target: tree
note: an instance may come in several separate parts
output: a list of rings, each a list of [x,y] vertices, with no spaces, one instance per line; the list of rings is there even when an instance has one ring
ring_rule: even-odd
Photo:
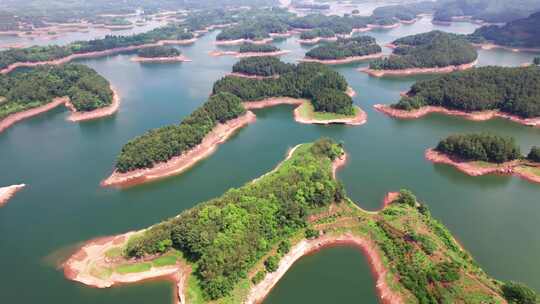
[[[502,286],[503,296],[507,300],[511,303],[520,304],[536,304],[538,298],[536,292],[522,283],[514,282],[507,282]]]
[[[528,155],[527,154],[527,159],[534,162],[540,162],[540,147],[535,146],[533,147],[532,147]]]
[[[270,256],[265,260],[264,264],[267,272],[274,272],[278,269],[279,265],[279,258],[276,256]]]

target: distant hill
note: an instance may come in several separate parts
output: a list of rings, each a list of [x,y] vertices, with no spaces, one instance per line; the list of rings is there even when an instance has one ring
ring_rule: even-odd
[[[540,48],[540,12],[537,12],[526,18],[513,21],[508,23],[504,26],[501,27],[497,26],[485,26],[478,29],[472,34],[473,40],[481,42],[482,40],[499,45],[513,47]]]
[[[451,21],[452,17],[463,16],[470,16],[474,19],[479,19],[487,22],[498,23],[504,23],[526,17],[532,13],[540,10],[540,1],[536,0],[515,0],[511,1],[501,0],[439,0],[437,9],[434,15],[434,20],[439,21]]]

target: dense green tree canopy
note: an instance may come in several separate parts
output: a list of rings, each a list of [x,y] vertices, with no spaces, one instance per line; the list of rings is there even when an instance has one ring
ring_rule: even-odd
[[[288,160],[276,171],[255,183],[249,183],[240,188],[230,190],[222,196],[185,211],[178,216],[152,227],[141,236],[131,239],[126,250],[127,256],[134,257],[158,253],[164,248],[158,245],[171,241],[173,247],[180,250],[198,264],[196,271],[206,297],[210,299],[216,299],[227,295],[241,278],[245,278],[249,269],[275,245],[307,225],[307,215],[310,210],[341,201],[344,197],[343,186],[332,178],[330,167],[333,159],[342,154],[342,148],[329,139],[322,139],[311,145],[304,145],[299,148],[292,159]],[[278,259],[274,256],[265,263],[268,271],[276,270]]]
[[[9,115],[43,105],[50,102],[55,98],[67,96],[78,111],[90,111],[108,105],[112,103],[112,92],[108,81],[92,69],[83,65],[75,64],[69,64],[60,66],[44,66],[22,72],[5,75],[0,75],[0,94],[5,100],[0,103],[0,120]]]
[[[539,162],[540,164],[540,147],[535,146],[533,147],[532,147],[528,155],[527,154],[527,159],[528,159],[534,162]]]
[[[412,3],[400,5],[393,5],[383,6],[375,8],[373,12],[373,16],[380,18],[394,18],[407,21],[415,19],[419,14],[433,13],[436,7],[436,2],[432,1],[421,1],[423,2]]]
[[[119,172],[126,172],[132,170],[143,168],[151,168],[157,163],[167,161],[198,145],[203,139],[214,127],[218,123],[222,123],[246,113],[239,98],[231,94],[225,93],[220,93],[212,96],[200,107],[183,120],[180,124],[168,126],[151,130],[144,134],[128,142],[122,149],[120,154],[117,159],[116,167]]]
[[[270,37],[269,33],[281,33],[286,32],[290,29],[288,25],[280,19],[271,17],[261,18],[257,20],[243,22],[225,29],[217,35],[216,40],[232,40],[245,39],[258,40]]]
[[[515,282],[507,282],[502,287],[503,294],[504,298],[510,302],[508,303],[523,304],[538,304],[538,297],[535,291],[525,285],[521,283]]]
[[[376,60],[370,63],[370,68],[380,70],[396,70],[414,68],[424,68],[443,67],[470,63],[477,59],[477,50],[462,35],[452,34],[439,31],[432,31],[426,33],[409,36],[398,39],[393,42],[397,47],[391,56],[387,58]]]
[[[357,37],[343,39],[341,38],[336,42],[325,43],[312,49],[306,53],[307,57],[316,59],[325,60],[341,59],[349,57],[360,56],[364,56],[379,53],[381,52],[381,47],[376,42],[375,38],[368,36],[355,36]]]
[[[507,22],[528,16],[532,13],[540,10],[540,2],[533,0],[496,1],[490,0],[438,0],[437,7],[434,16],[434,20],[439,21],[452,21],[452,17],[470,16],[474,19],[480,19],[488,22],[499,23]]]
[[[140,57],[146,58],[167,57],[174,57],[179,56],[181,55],[181,51],[173,47],[167,46],[158,46],[154,47],[140,49],[136,54]]]
[[[241,53],[249,53],[253,52],[258,53],[267,53],[276,52],[280,50],[280,49],[275,46],[268,44],[259,44],[245,43],[240,46],[239,51]]]
[[[518,67],[514,68],[504,67],[483,67],[457,72],[442,76],[432,80],[422,81],[415,83],[407,94],[409,96],[403,98],[392,107],[408,110],[426,105],[442,106],[448,108],[469,111],[497,110],[527,118],[540,116],[540,69],[535,66],[526,68]]]
[[[521,156],[519,147],[516,144],[514,138],[494,135],[486,133],[474,133],[472,134],[462,134],[452,135],[440,141],[436,148],[437,151],[469,161],[482,161],[496,163],[501,163],[516,159]]]
[[[485,26],[478,29],[471,35],[471,39],[476,42],[480,42],[487,41],[499,45],[511,47],[540,48],[540,12],[537,12],[526,18],[512,21],[501,27],[495,25]]]
[[[234,64],[232,70],[236,73],[241,73],[249,75],[266,76],[271,76],[283,74],[294,70],[294,65],[282,62],[279,58],[267,56],[263,56],[259,57],[254,57],[244,58]]]

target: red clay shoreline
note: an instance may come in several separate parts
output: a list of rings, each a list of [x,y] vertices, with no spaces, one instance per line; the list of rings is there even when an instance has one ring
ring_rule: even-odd
[[[191,44],[195,42],[197,38],[185,40],[162,40],[155,43],[147,44],[116,48],[102,51],[83,53],[73,54],[66,57],[48,61],[28,62],[16,62],[1,70],[0,71],[1,74],[5,74],[9,73],[18,68],[23,67],[33,67],[41,65],[59,65],[64,64],[71,61],[75,59],[84,58],[93,58],[111,55],[146,48],[159,46],[166,45],[180,45]]]
[[[476,65],[478,61],[476,60],[470,63],[459,65],[455,65],[443,67],[427,68],[414,68],[398,70],[380,70],[372,69],[368,67],[359,69],[359,71],[366,73],[373,77],[394,76],[406,76],[422,74],[427,74],[450,73],[455,71],[459,71],[466,70],[472,68]]]
[[[237,58],[258,57],[263,57],[270,56],[275,57],[284,55],[290,52],[289,50],[281,50],[273,52],[243,52],[245,53],[234,51],[222,51],[214,50],[216,51],[211,51],[210,50],[209,55],[215,57],[224,56],[228,55],[233,56]]]
[[[439,113],[452,116],[456,116],[464,118],[468,120],[477,121],[484,121],[496,118],[503,118],[526,126],[535,127],[540,127],[540,117],[530,118],[524,118],[494,110],[490,111],[474,112],[467,112],[456,110],[452,110],[437,106],[425,106],[415,110],[411,110],[411,111],[395,109],[388,105],[377,104],[373,107],[378,111],[394,118],[407,119],[417,119],[432,113]]]
[[[368,55],[360,56],[356,56],[348,57],[340,59],[318,59],[307,57],[300,59],[300,61],[305,62],[313,62],[331,65],[344,64],[373,59],[381,58],[385,55],[382,53],[377,53]]]
[[[118,187],[123,188],[161,179],[181,173],[194,165],[199,161],[211,155],[216,150],[219,145],[223,143],[240,129],[251,123],[255,122],[257,116],[248,110],[244,115],[228,121],[222,124],[218,124],[211,132],[207,134],[199,145],[188,151],[165,162],[157,164],[151,168],[133,170],[123,173],[116,170],[107,178],[101,182],[101,187]]]
[[[19,191],[23,189],[27,185],[23,184],[19,184],[17,185],[13,185],[4,187],[0,187],[0,207],[2,207],[7,204],[8,201]]]
[[[67,97],[61,97],[55,98],[49,103],[30,109],[12,114],[0,120],[0,133],[7,129],[18,122],[38,115],[51,110],[61,105],[65,106],[72,112],[67,119],[72,122],[77,122],[97,119],[112,115],[117,112],[120,104],[120,98],[116,89],[111,86],[111,89],[113,93],[113,100],[111,105],[88,112],[77,112]]]
[[[425,158],[430,161],[436,164],[444,164],[449,165],[470,176],[480,176],[490,174],[494,174],[519,177],[534,183],[540,183],[540,176],[518,169],[523,166],[528,166],[540,168],[540,164],[518,160],[508,162],[500,164],[492,164],[492,166],[486,167],[480,167],[473,162],[460,160],[451,156],[437,151],[433,149],[427,149],[425,152]]]
[[[182,55],[178,56],[168,57],[151,57],[153,58],[147,57],[141,57],[139,56],[131,58],[130,60],[134,62],[146,63],[150,62],[157,63],[180,62],[189,62],[193,61],[191,60],[186,57]]]

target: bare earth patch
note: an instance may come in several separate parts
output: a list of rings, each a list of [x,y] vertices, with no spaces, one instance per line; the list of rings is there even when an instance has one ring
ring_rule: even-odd
[[[459,65],[454,65],[445,67],[425,68],[415,68],[396,70],[381,70],[371,69],[368,67],[359,69],[359,71],[364,72],[374,77],[393,76],[405,76],[421,74],[429,74],[450,73],[455,71],[459,71],[466,70],[472,68],[477,64],[477,60],[470,63]]]
[[[23,189],[26,185],[24,184],[21,184],[17,185],[13,185],[5,187],[0,187],[0,207],[2,207],[19,191]]]

